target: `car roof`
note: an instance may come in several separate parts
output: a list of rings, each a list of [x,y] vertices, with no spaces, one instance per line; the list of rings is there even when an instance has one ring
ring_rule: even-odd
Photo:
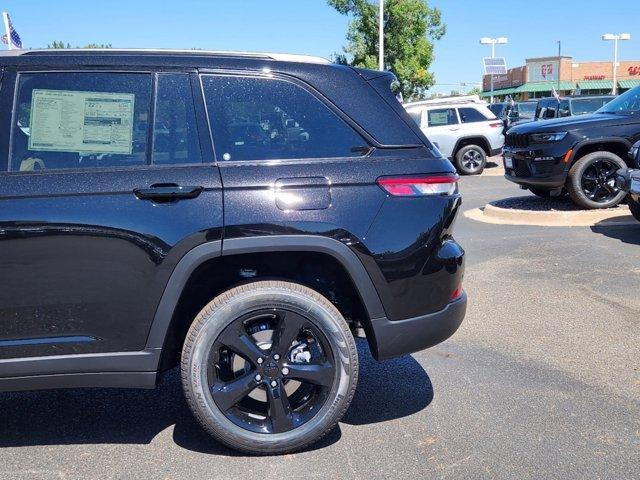
[[[86,56],[98,57],[103,56],[141,56],[164,57],[201,57],[257,59],[322,64],[330,64],[330,60],[317,56],[281,53],[234,51],[201,50],[193,49],[189,50],[169,49],[124,49],[102,48],[94,49],[71,48],[67,49],[10,50],[0,51],[0,58],[13,57],[53,57]]]

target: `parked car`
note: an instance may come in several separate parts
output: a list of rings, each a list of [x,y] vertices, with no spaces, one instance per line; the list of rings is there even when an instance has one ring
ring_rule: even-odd
[[[572,96],[555,98],[555,97],[542,98],[537,102],[533,118],[527,119],[512,123],[512,126],[518,125],[532,121],[545,120],[593,113],[610,101],[616,97],[611,95],[603,95],[601,96]]]
[[[567,191],[576,204],[587,209],[612,207],[618,204],[626,194],[615,186],[615,174],[618,169],[632,165],[626,154],[634,142],[640,139],[640,86],[623,94],[606,104],[594,113],[525,124],[512,127],[507,134],[504,152],[505,177],[540,196],[559,195]]]
[[[0,391],[76,387],[154,388],[162,372],[179,365],[187,403],[204,429],[223,444],[248,452],[266,454],[294,451],[311,444],[333,429],[350,405],[356,387],[359,364],[354,336],[364,336],[375,359],[382,360],[429,347],[453,335],[465,316],[466,296],[462,289],[464,254],[451,232],[461,203],[455,169],[430,143],[393,95],[391,74],[351,68],[304,56],[198,51],[64,50],[1,53],[0,126],[5,133],[0,147],[0,285]]]
[[[616,179],[616,185],[619,189],[627,194],[627,202],[630,212],[636,220],[640,222],[640,170],[636,169],[622,169],[618,171]]]
[[[632,146],[629,152],[629,158],[633,168],[624,168],[618,171],[616,175],[616,186],[622,191],[627,193],[626,202],[634,218],[640,222],[640,140]]]
[[[494,114],[498,118],[502,120],[506,131],[514,124],[517,122],[523,123],[534,119],[537,102],[516,102],[507,101],[490,104],[487,106]]]
[[[488,108],[486,102],[480,101],[477,96],[464,96],[421,101],[405,104],[407,111],[429,140],[435,144],[442,154],[453,162],[460,173],[469,175],[482,173],[485,166],[487,156],[499,155],[504,144],[503,123]]]

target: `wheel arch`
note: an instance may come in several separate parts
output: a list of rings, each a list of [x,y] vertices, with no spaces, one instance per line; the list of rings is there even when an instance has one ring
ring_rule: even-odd
[[[161,348],[163,353],[158,366],[160,370],[166,361],[165,350],[174,350],[176,346],[166,344],[171,340],[173,323],[176,323],[176,316],[183,292],[198,269],[209,262],[258,254],[270,254],[294,252],[326,255],[330,257],[345,270],[365,312],[360,320],[365,331],[370,348],[375,355],[377,351],[377,345],[371,322],[375,318],[386,318],[383,306],[371,279],[362,263],[354,252],[345,244],[333,238],[309,235],[286,235],[284,236],[265,236],[249,237],[210,242],[197,246],[184,255],[172,272],[157,308],[147,340],[146,348]]]
[[[482,148],[486,155],[486,156],[490,156],[491,152],[491,148],[490,143],[487,138],[483,135],[473,135],[469,136],[462,137],[458,139],[453,150],[452,156],[455,157],[460,149],[468,145],[476,145]]]
[[[628,157],[628,152],[632,145],[628,140],[620,137],[601,137],[603,138],[584,140],[573,147],[573,153],[569,165],[572,166],[581,158],[588,154],[598,151],[606,151],[618,155],[628,166],[632,166],[632,162]]]

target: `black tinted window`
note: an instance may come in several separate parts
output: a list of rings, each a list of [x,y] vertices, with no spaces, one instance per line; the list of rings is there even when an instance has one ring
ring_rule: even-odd
[[[560,102],[559,107],[559,117],[567,117],[571,115],[570,105],[568,100],[564,100]]]
[[[489,120],[477,110],[473,108],[468,107],[466,108],[460,108],[458,109],[460,117],[462,123],[468,123],[485,121]]]
[[[14,120],[11,169],[17,171],[103,167],[120,167],[146,164],[151,88],[151,76],[147,74],[109,73],[34,73],[20,75]]]
[[[202,78],[208,112],[214,138],[217,158],[223,160],[287,159],[302,158],[318,158],[352,156],[362,155],[362,147],[367,144],[354,130],[317,98],[296,84],[278,79],[206,75]]]
[[[459,123],[458,122],[457,116],[454,108],[445,108],[443,109],[434,109],[428,111],[428,126],[430,127],[443,126],[450,125]]]
[[[174,164],[197,163],[201,162],[201,156],[197,131],[195,112],[190,80],[188,74],[162,74],[158,76],[157,95],[155,113],[153,153],[153,164]]]

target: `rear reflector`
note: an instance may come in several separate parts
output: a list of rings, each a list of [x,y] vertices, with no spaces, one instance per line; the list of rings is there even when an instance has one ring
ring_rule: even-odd
[[[452,174],[443,174],[439,175],[433,175],[402,177],[381,177],[376,182],[389,194],[395,196],[419,196],[450,195],[456,193],[456,183],[459,179],[458,175]]]
[[[455,289],[450,298],[450,301],[453,301],[457,299],[462,296],[463,291],[462,284]]]

